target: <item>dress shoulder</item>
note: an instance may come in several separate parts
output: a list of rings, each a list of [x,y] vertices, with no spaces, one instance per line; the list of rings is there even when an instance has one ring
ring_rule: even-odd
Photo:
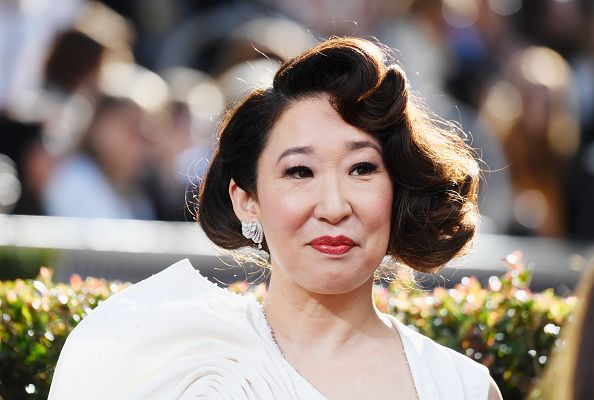
[[[400,335],[418,391],[424,394],[419,396],[424,399],[457,400],[487,400],[490,381],[489,370],[484,366],[456,351],[440,344],[401,323],[394,316],[389,316]]]
[[[255,301],[219,288],[200,275],[186,259],[161,272],[116,294],[94,309],[70,334],[59,357],[50,391],[49,400],[90,399],[188,399],[203,396],[210,399],[304,399],[300,381],[277,354],[274,344],[268,336],[259,306]]]

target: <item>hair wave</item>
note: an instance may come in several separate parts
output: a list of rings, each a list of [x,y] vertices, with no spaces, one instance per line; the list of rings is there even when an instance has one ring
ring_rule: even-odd
[[[471,149],[464,141],[461,130],[455,125],[431,116],[411,94],[406,75],[387,50],[367,40],[354,38],[334,38],[323,42],[283,64],[275,75],[272,88],[255,90],[231,109],[219,128],[218,145],[205,178],[200,188],[197,218],[206,234],[213,242],[225,249],[235,249],[253,244],[242,236],[240,222],[234,214],[228,191],[230,178],[251,195],[256,195],[257,175],[257,161],[265,146],[271,131],[283,112],[293,103],[302,99],[323,94],[328,95],[332,105],[344,121],[376,137],[381,144],[383,160],[392,180],[394,192],[390,239],[387,254],[415,269],[424,272],[433,272],[454,257],[464,253],[476,232],[478,222],[477,197],[479,168]]]

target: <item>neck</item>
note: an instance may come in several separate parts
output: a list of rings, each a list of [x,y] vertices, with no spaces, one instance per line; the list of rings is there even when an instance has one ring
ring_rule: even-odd
[[[326,295],[311,292],[291,281],[273,267],[267,296],[263,306],[269,322],[276,336],[284,341],[299,347],[303,345],[321,347],[331,351],[348,342],[353,342],[359,337],[371,334],[387,326],[379,317],[379,311],[375,308],[372,297],[373,282],[372,278],[359,287],[347,293]]]

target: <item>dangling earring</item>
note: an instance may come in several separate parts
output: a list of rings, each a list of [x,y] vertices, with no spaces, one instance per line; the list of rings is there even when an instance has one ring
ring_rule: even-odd
[[[248,239],[251,239],[254,243],[258,245],[258,249],[263,249],[261,244],[263,240],[263,229],[261,223],[258,221],[252,221],[248,222],[244,221],[241,221],[242,227],[242,235]]]

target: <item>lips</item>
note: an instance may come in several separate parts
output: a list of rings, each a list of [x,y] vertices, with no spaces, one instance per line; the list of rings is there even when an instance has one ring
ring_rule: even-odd
[[[344,254],[351,250],[355,246],[355,242],[351,239],[345,236],[339,235],[341,236],[322,236],[315,239],[310,242],[310,245],[315,249],[323,253],[334,255],[339,255]]]

